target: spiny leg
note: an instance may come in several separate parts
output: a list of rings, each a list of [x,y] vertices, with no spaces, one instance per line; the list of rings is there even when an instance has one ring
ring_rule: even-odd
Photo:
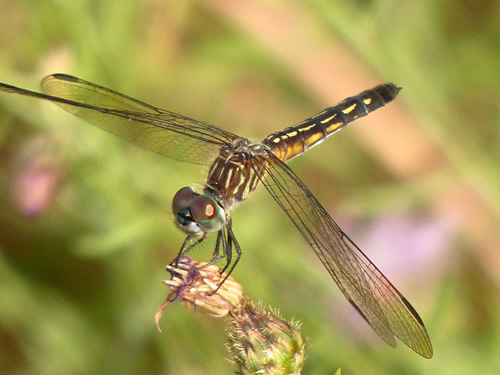
[[[223,273],[227,270],[230,265],[232,260],[233,240],[234,235],[235,234],[231,235],[232,231],[230,233],[232,222],[229,222],[228,226],[225,228],[227,232],[227,236],[228,240],[227,241],[227,245],[225,249],[224,248],[227,259],[226,264],[222,270],[221,269],[221,273]]]
[[[232,230],[231,223],[230,221],[226,227],[228,236],[228,244],[227,251],[228,249],[227,256],[228,260],[225,266],[221,271],[221,273],[225,272],[229,267],[229,270],[226,275],[219,284],[217,288],[212,292],[208,295],[214,295],[224,283],[233,271],[238,263],[241,257],[242,252],[240,247]],[[233,243],[235,248],[237,256],[234,262],[231,265],[232,255],[232,249]]]
[[[214,264],[220,261],[221,259],[226,258],[226,264],[221,271],[221,273],[225,272],[231,263],[232,259],[232,250],[234,235],[231,229],[232,221],[230,220],[226,226],[218,232],[218,235],[215,249],[211,260],[206,266]],[[222,242],[222,255],[219,256],[220,248]]]
[[[231,260],[231,256],[228,257],[227,240],[225,231],[225,227],[217,233],[217,238],[212,258],[210,261],[202,266],[198,267],[198,269],[203,269],[208,267],[214,264],[227,257]],[[220,255],[220,249],[222,243],[222,255]],[[228,267],[226,265],[224,269]]]
[[[187,253],[206,239],[206,237],[201,237],[203,238],[198,239],[188,236],[185,240],[175,260],[175,266],[177,269],[179,262],[179,260]]]
[[[217,233],[217,238],[213,254],[212,259],[210,262],[212,264],[216,262],[221,259],[224,255],[223,256],[219,256],[221,240],[223,244],[224,242],[223,236],[223,232],[222,230]]]
[[[212,258],[206,265],[201,268],[203,268],[207,267],[216,263],[227,256],[227,249],[226,251],[227,242],[224,230],[224,228],[217,233],[217,239]],[[222,249],[223,247],[222,255],[220,255],[219,256],[220,252],[221,242],[222,244]]]
[[[229,221],[223,229],[218,232],[216,243],[212,259],[207,264],[197,269],[202,269],[214,264],[226,257],[227,261],[224,267],[220,272],[223,273],[229,270],[218,286],[210,295],[215,294],[224,283],[235,268],[241,257],[242,252],[240,247],[232,230],[232,221]],[[191,237],[187,237],[183,244],[175,261],[175,267],[177,268],[181,258],[192,249],[206,239],[205,237],[198,239]],[[237,255],[236,260],[232,264],[232,258],[233,244]],[[222,244],[222,254],[219,252]]]

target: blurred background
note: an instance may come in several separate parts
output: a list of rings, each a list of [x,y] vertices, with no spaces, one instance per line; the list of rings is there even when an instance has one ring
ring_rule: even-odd
[[[405,87],[396,101],[352,125],[291,163],[292,167],[339,224],[421,313],[434,346],[434,359],[425,360],[400,343],[396,350],[387,346],[368,327],[340,293],[317,258],[262,187],[233,213],[233,225],[244,255],[233,276],[241,282],[250,298],[278,308],[285,317],[302,320],[302,333],[310,340],[303,374],[331,374],[340,366],[345,374],[498,374],[500,342],[500,240],[499,105],[499,3],[492,0],[436,0],[294,1],[166,1],[0,0],[0,81],[37,91],[43,76],[60,71],[100,84],[151,104],[201,120],[255,140],[300,121],[345,98],[386,81]],[[226,321],[187,310],[176,302],[168,306],[160,323],[163,334],[154,327],[154,314],[167,295],[165,266],[175,257],[185,237],[173,224],[170,202],[178,188],[203,182],[207,171],[199,166],[179,163],[138,148],[89,125],[49,103],[0,92],[0,374],[231,374],[235,369],[226,359]],[[209,260],[214,241],[208,241],[190,255],[199,260]]]

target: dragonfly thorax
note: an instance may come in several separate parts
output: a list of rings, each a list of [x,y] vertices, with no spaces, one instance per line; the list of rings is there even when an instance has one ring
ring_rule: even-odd
[[[223,207],[215,199],[210,196],[196,193],[189,187],[184,187],[177,192],[174,197],[172,203],[172,210],[175,216],[175,224],[189,236],[196,238],[202,238],[208,233],[217,232],[221,230],[225,224],[225,215]]]
[[[208,194],[217,198],[225,208],[227,212],[230,212],[236,204],[246,199],[250,193],[256,188],[259,182],[259,178],[254,169],[254,160],[256,156],[264,153],[265,146],[258,144],[250,144],[248,140],[239,143],[239,139],[233,144],[229,144],[222,148],[220,153],[212,164],[209,170],[205,191]]]

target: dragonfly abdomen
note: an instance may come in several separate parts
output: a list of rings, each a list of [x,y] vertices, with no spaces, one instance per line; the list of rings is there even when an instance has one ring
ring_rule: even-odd
[[[294,157],[299,155],[314,146],[319,144],[329,136],[340,130],[347,125],[352,122],[383,106],[394,99],[400,90],[400,88],[390,82],[389,84],[380,85],[372,89],[363,92],[358,95],[348,98],[335,106],[327,108],[318,114],[298,124],[272,134],[265,138],[263,143],[268,146],[279,159],[283,161],[287,161]]]

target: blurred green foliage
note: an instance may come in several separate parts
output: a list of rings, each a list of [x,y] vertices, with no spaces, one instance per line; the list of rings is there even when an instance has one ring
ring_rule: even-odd
[[[257,13],[231,13],[233,1],[60,1],[0,0],[0,81],[35,90],[43,75],[60,71],[106,86],[151,104],[223,127],[240,135],[258,139],[319,112],[324,106],[297,76],[292,61],[282,57],[247,31],[269,17],[266,10],[306,22],[295,25],[307,41],[312,21],[323,37],[355,55],[362,66],[381,81],[394,81],[406,88],[397,99],[422,127],[429,140],[443,156],[441,167],[406,179],[394,175],[345,131],[291,165],[337,221],[353,228],[355,242],[377,222],[397,211],[413,222],[439,223],[441,196],[452,196],[457,185],[472,193],[486,209],[478,209],[474,203],[459,200],[465,219],[458,217],[451,230],[435,230],[442,240],[435,254],[425,254],[420,269],[403,266],[395,282],[421,313],[434,344],[435,358],[426,361],[401,345],[397,350],[386,347],[357,317],[298,233],[266,194],[258,192],[234,212],[234,228],[245,254],[233,276],[245,286],[247,295],[281,309],[282,315],[303,321],[303,332],[310,340],[304,374],[333,374],[340,366],[343,374],[499,374],[500,329],[498,279],[499,258],[490,249],[499,242],[477,230],[491,227],[496,234],[500,220],[499,175],[500,140],[498,82],[499,3],[492,0],[426,1],[276,1],[273,6],[257,1],[251,6]],[[169,200],[180,187],[203,182],[206,171],[140,150],[70,116],[53,105],[11,95],[0,94],[0,374],[230,374],[233,370],[225,352],[225,321],[188,311],[176,303],[169,306],[162,319],[162,335],[155,330],[154,313],[168,292],[160,281],[168,276],[163,269],[177,253],[184,236],[173,226]],[[400,264],[407,253],[404,243],[377,259],[369,236],[361,246],[375,263]],[[207,241],[191,255],[201,261],[209,258],[213,242]],[[281,29],[278,17],[270,41],[293,43]],[[332,46],[311,33],[310,43],[328,51]],[[306,54],[309,46],[296,44],[292,55]],[[408,246],[425,235],[409,232]],[[344,83],[354,71],[338,71]],[[384,136],[372,127],[373,138]],[[357,94],[339,89],[346,96]]]

